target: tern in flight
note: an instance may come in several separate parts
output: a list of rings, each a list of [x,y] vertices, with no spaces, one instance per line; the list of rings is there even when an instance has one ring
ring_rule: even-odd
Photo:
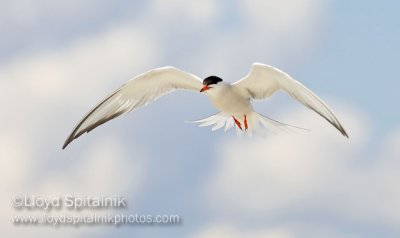
[[[281,89],[293,98],[314,111],[324,118],[338,130],[343,136],[349,137],[337,118],[322,100],[310,90],[283,71],[271,66],[254,62],[249,73],[242,79],[234,83],[227,83],[217,76],[210,76],[202,80],[196,76],[173,67],[164,67],[151,70],[135,77],[123,85],[94,107],[75,127],[63,145],[63,149],[74,140],[86,132],[89,132],[100,125],[123,114],[144,106],[164,95],[177,89],[184,89],[202,93],[208,96],[214,106],[218,109],[219,113],[204,119],[196,121],[202,126],[213,126],[213,130],[225,127],[225,131],[236,125],[237,133],[245,133],[250,135],[271,128],[287,127],[288,125],[266,117],[254,111],[250,101],[264,99],[269,97]]]

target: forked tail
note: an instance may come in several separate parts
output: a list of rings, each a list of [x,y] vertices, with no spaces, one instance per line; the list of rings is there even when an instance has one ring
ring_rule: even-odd
[[[281,130],[295,129],[306,130],[307,129],[283,123],[270,118],[264,116],[254,111],[248,114],[239,116],[233,116],[226,113],[220,112],[209,117],[194,121],[190,121],[193,123],[199,123],[200,127],[208,126],[212,126],[212,131],[214,131],[224,127],[224,132],[235,126],[238,135],[246,134],[252,136],[250,135],[254,134],[262,136],[266,136],[268,132],[276,133]],[[236,127],[235,124],[235,119],[240,123],[244,125],[247,124],[247,129],[236,124]]]

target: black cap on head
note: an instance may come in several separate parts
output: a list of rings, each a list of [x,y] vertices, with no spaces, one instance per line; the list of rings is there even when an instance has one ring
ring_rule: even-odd
[[[210,76],[206,78],[203,81],[203,85],[208,85],[217,84],[219,82],[223,81],[222,79],[216,76]]]

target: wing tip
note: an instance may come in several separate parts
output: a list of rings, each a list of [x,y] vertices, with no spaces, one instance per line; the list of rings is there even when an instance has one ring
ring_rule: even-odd
[[[341,134],[348,139],[349,139],[348,133],[346,131],[340,123],[338,124],[334,124],[332,123]]]
[[[69,143],[70,142],[66,143],[68,142],[65,142],[62,147],[62,151],[63,150],[67,147]]]
[[[71,133],[71,137],[70,135],[64,143],[62,147],[62,151],[63,150],[75,139],[72,135]]]
[[[341,132],[343,136],[347,138],[348,140],[349,138],[349,137],[347,133],[344,129],[345,128],[342,128]]]
[[[63,144],[62,149],[63,151],[68,145],[71,141],[68,141],[67,143],[67,141]]]

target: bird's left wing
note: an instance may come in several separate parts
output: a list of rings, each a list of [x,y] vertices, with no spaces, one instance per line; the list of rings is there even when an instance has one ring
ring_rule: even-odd
[[[247,75],[242,79],[232,84],[236,90],[237,90],[245,97],[252,99],[263,99],[272,96],[277,91],[281,90],[287,93],[293,98],[317,113],[324,118],[341,132],[344,136],[348,137],[347,133],[335,115],[321,99],[315,94],[313,92],[284,72],[272,66],[258,63],[254,63],[248,75]]]
[[[200,78],[192,74],[180,70],[173,67],[162,67],[144,73],[135,77],[126,83],[94,107],[76,126],[63,145],[63,149],[70,143],[84,133],[89,132],[100,125],[125,113],[146,105],[163,95],[176,89],[184,89],[199,92],[202,87],[202,82]]]

